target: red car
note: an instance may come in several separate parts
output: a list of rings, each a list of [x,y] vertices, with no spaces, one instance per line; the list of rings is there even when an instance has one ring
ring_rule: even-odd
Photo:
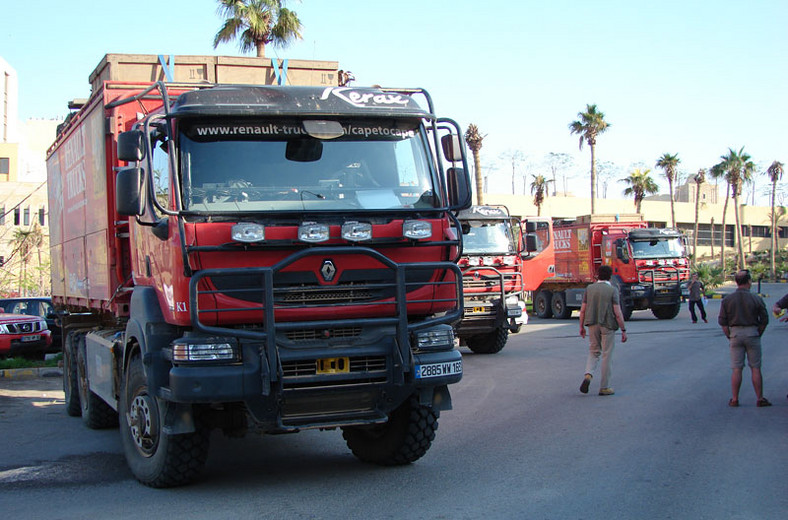
[[[43,359],[52,342],[51,332],[47,327],[45,319],[41,317],[18,314],[0,313],[0,357],[14,357],[19,356],[32,359]]]

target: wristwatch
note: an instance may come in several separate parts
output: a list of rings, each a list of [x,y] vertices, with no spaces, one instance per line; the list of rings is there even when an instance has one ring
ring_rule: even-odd
[[[621,329],[622,332],[627,332],[626,329]]]

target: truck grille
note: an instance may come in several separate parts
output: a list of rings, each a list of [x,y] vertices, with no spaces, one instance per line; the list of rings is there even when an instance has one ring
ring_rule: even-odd
[[[356,384],[366,384],[387,381],[387,365],[385,356],[360,356],[349,358],[349,372],[338,373],[327,375],[317,374],[317,359],[286,361],[282,362],[282,379],[283,387],[287,389],[332,386],[344,386]]]
[[[285,336],[291,341],[308,341],[325,340],[331,338],[354,338],[360,336],[362,330],[361,327],[344,327],[342,328],[320,329],[303,329],[287,331]]]

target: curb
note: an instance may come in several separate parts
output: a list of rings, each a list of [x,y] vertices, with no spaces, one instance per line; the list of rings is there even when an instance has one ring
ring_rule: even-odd
[[[42,377],[62,377],[63,373],[61,368],[55,367],[37,367],[35,368],[9,369],[0,370],[0,380],[11,379],[22,379]]]

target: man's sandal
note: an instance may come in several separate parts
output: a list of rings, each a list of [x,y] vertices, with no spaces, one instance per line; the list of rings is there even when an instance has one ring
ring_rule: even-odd
[[[772,406],[772,403],[770,402],[765,398],[761,398],[757,400],[756,405],[758,407],[765,407]]]
[[[731,407],[738,407],[739,405],[739,404],[738,400],[735,400],[731,398],[728,403],[728,406]]]

